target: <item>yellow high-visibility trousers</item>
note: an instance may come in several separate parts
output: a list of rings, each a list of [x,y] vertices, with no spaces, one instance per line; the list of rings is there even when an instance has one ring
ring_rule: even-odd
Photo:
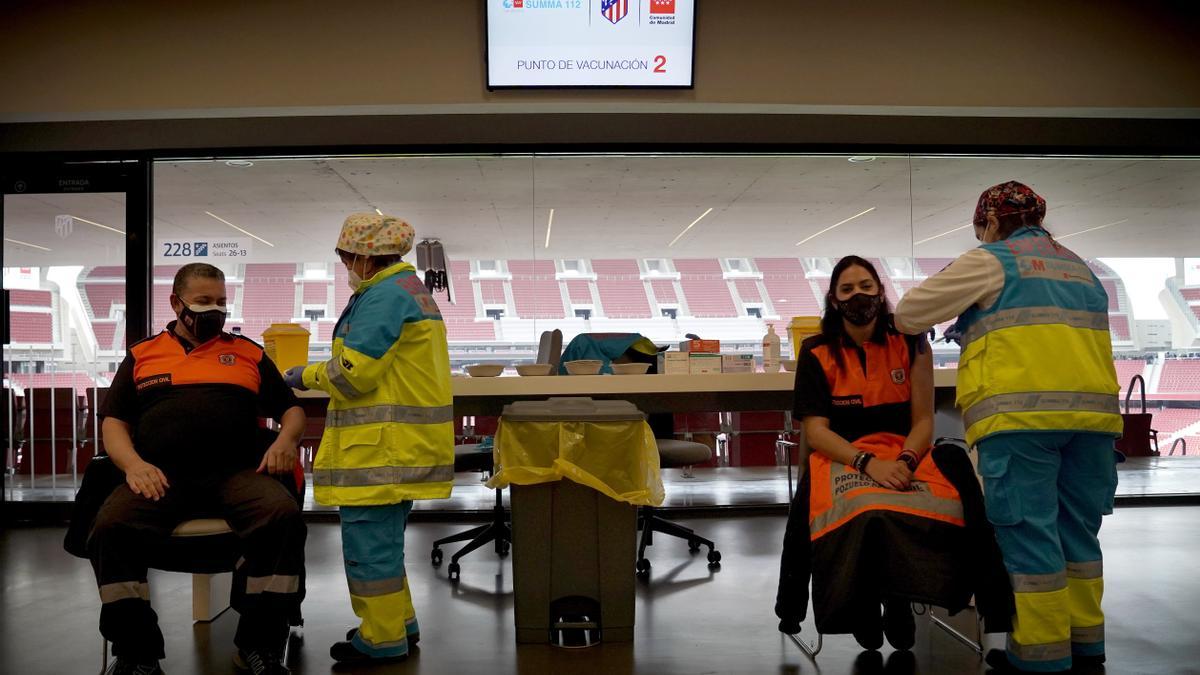
[[[407,519],[412,507],[411,500],[394,505],[340,508],[344,562],[352,608],[362,622],[351,641],[357,650],[378,658],[403,656],[409,652],[408,639],[420,633],[404,566],[404,538]]]
[[[1101,605],[1103,590],[1102,558],[1098,537],[1102,516],[1111,512],[1116,485],[1114,438],[1108,434],[1065,432],[1014,432],[990,436],[978,442],[988,518],[992,522],[1005,563],[1012,580],[1017,608],[1013,631],[1008,636],[1007,650],[1010,663],[1026,671],[1050,672],[1070,669],[1073,656],[1101,657],[1104,653],[1104,617]]]

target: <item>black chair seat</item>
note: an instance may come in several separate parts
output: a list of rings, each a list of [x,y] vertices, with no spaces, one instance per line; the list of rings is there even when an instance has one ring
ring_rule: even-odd
[[[455,446],[454,468],[456,472],[478,472],[491,471],[493,467],[493,454],[490,449],[480,450],[480,444],[461,444]]]
[[[666,468],[676,468],[701,464],[710,460],[712,455],[711,450],[707,445],[696,442],[671,439],[656,439],[660,460],[660,466]]]

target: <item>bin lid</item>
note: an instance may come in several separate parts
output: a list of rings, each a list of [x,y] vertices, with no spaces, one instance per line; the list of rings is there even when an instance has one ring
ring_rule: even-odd
[[[297,323],[272,323],[262,334],[264,337],[269,336],[294,335],[310,335],[310,331],[306,329]]]
[[[789,329],[793,329],[803,331],[819,332],[821,319],[819,316],[797,316],[792,318],[789,325]]]
[[[644,421],[645,417],[631,402],[620,400],[594,400],[588,397],[553,397],[546,400],[530,401],[518,401],[505,405],[502,412],[502,418],[506,421]]]

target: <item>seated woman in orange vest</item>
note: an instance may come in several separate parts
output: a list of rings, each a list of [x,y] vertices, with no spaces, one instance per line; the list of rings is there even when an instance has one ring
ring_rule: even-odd
[[[894,329],[880,277],[871,263],[857,256],[846,256],[833,268],[820,334],[803,342],[795,380],[794,416],[802,421],[808,445],[814,451],[789,515],[776,609],[782,632],[797,633],[807,610],[808,578],[812,576],[814,614],[819,633],[852,633],[863,649],[879,649],[885,636],[895,649],[911,649],[915,639],[915,624],[909,603],[918,602],[960,611],[976,593],[990,631],[1004,630],[1012,598],[992,532],[983,515],[982,496],[970,462],[960,447],[946,444],[931,452],[934,423],[932,354],[926,338],[901,335]]]

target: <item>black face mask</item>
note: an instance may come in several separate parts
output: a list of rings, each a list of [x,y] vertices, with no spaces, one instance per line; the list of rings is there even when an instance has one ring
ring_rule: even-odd
[[[882,293],[871,295],[858,293],[848,299],[839,303],[839,310],[844,318],[852,324],[858,326],[864,326],[877,318],[883,305],[884,297]]]
[[[191,306],[184,304],[183,309],[179,315],[179,319],[198,341],[198,343],[202,344],[218,336],[222,331],[227,316],[225,309],[215,305]]]

